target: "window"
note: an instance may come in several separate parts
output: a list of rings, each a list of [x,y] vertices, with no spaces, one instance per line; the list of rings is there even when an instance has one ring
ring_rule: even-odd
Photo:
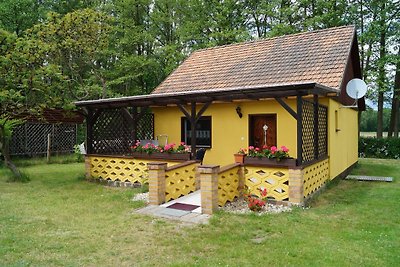
[[[339,115],[338,110],[335,110],[335,128],[336,132],[339,132],[340,131],[339,124]]]
[[[196,146],[198,147],[209,148],[211,147],[211,116],[204,116],[199,119],[196,126]],[[182,116],[181,123],[181,141],[186,143],[187,145],[191,145],[191,126],[190,122],[187,118],[183,117]]]

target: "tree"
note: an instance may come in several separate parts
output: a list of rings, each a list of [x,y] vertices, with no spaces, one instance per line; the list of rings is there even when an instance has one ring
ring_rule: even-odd
[[[34,0],[2,0],[0,4],[0,27],[10,32],[14,33],[20,37],[25,30],[30,28],[40,20],[43,16],[43,11],[40,7],[40,1]]]
[[[388,131],[388,137],[392,137],[393,136],[397,138],[399,137],[399,127],[398,127],[400,120],[399,112],[400,106],[400,48],[399,46],[397,57],[396,70],[393,89],[393,95],[391,108],[391,112],[390,123]]]
[[[397,1],[391,0],[387,1],[371,0],[358,0],[355,5],[357,5],[356,14],[358,14],[358,23],[360,24],[361,34],[360,38],[361,44],[361,58],[363,65],[364,78],[373,90],[370,89],[369,96],[378,105],[377,122],[377,137],[382,139],[383,125],[383,116],[384,104],[387,100],[390,94],[389,89],[391,84],[389,71],[390,71],[389,65],[392,64],[393,50],[394,40],[399,33],[393,29],[398,21],[400,9]]]
[[[42,23],[36,25],[27,32],[27,38],[34,40],[36,39],[43,43],[46,48],[46,54],[43,58],[43,63],[48,62],[59,67],[66,82],[64,89],[58,91],[60,97],[67,101],[84,100],[82,99],[105,97],[112,95],[109,91],[107,84],[107,71],[113,64],[113,58],[109,49],[109,37],[111,29],[111,18],[105,14],[91,9],[82,9],[62,16],[56,13],[49,13],[47,20]]]
[[[45,45],[37,40],[31,40],[27,38],[19,38],[14,34],[0,30],[0,132],[0,149],[5,161],[5,165],[12,171],[16,179],[21,179],[21,174],[11,160],[9,152],[9,144],[13,128],[24,121],[29,114],[38,113],[43,107],[57,105],[60,99],[55,92],[62,78],[57,67],[51,64],[43,64],[43,60],[46,56]]]

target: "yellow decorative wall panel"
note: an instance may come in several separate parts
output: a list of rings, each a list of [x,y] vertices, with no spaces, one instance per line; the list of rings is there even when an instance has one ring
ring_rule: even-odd
[[[289,199],[289,173],[287,168],[275,168],[263,167],[245,166],[245,184],[250,191],[250,193],[256,195],[260,197],[259,189],[267,188],[267,197],[280,201]]]
[[[105,180],[109,179],[114,181],[117,180],[124,182],[138,183],[143,184],[148,182],[148,174],[147,163],[156,161],[154,160],[150,160],[127,158],[116,157],[100,156],[89,156],[91,165],[90,173],[91,177],[96,178],[101,178]],[[172,166],[172,165],[177,164],[176,162],[171,162],[167,163]]]
[[[166,197],[165,199],[167,202],[173,199],[176,199],[180,197],[188,194],[195,191],[195,176],[196,170],[198,163],[193,163],[193,164],[174,169],[169,171],[167,169],[165,179]]]
[[[239,189],[239,173],[240,169],[238,165],[237,167],[227,170],[218,174],[218,205],[220,206],[224,206],[228,201],[232,202],[235,198],[235,197],[239,197],[240,194]]]
[[[303,171],[303,175],[304,185],[303,187],[304,197],[307,197],[316,191],[329,180],[329,160],[327,159],[325,160],[309,166],[304,169]]]

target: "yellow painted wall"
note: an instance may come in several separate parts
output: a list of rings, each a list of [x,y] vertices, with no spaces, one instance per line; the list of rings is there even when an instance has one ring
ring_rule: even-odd
[[[215,164],[223,166],[234,163],[233,154],[237,152],[240,148],[246,148],[249,144],[249,115],[256,114],[277,114],[277,146],[285,145],[290,149],[289,153],[292,157],[296,157],[296,140],[297,136],[296,131],[296,120],[274,100],[266,100],[262,101],[253,101],[226,103],[212,103],[203,116],[212,116],[212,148],[207,150],[204,160],[204,164]],[[181,118],[184,114],[176,107],[159,107],[153,108],[155,123],[155,135],[168,134],[168,143],[179,143],[181,139]],[[286,100],[287,104],[296,110],[296,104],[295,100]],[[239,118],[235,110],[237,106],[241,107],[243,117]],[[197,106],[197,110],[200,110],[201,106]]]
[[[290,156],[297,158],[296,143],[297,136],[296,131],[296,120],[274,100],[266,100],[264,101],[252,101],[228,103],[216,103],[211,105],[206,111],[203,116],[212,116],[212,148],[207,150],[203,164],[215,164],[223,166],[233,163],[233,154],[237,152],[240,148],[246,148],[249,143],[249,115],[258,114],[277,114],[277,140],[278,146],[286,145],[290,150]],[[340,108],[341,104],[329,98],[322,98],[320,103],[329,107],[328,110],[328,147],[330,178],[334,178],[358,160],[358,112],[349,108]],[[153,108],[155,123],[155,135],[167,134],[169,142],[178,144],[181,139],[181,122],[182,112],[176,107],[165,107],[163,108]],[[292,99],[285,102],[296,111],[296,101]],[[243,116],[240,120],[235,110],[237,106],[241,106]],[[337,111],[338,117],[338,128],[341,131],[336,131],[335,111]],[[198,111],[202,106],[197,106]]]
[[[358,111],[348,108],[341,108],[342,105],[334,100],[330,99],[324,99],[319,102],[325,105],[329,105],[328,112],[328,152],[330,164],[329,166],[330,174],[330,179],[334,178],[353,164],[358,161]],[[335,118],[335,110],[337,113],[337,121]]]

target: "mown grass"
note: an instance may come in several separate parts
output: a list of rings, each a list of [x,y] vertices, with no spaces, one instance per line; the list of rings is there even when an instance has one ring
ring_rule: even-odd
[[[0,168],[0,266],[194,266],[255,266],[397,266],[400,261],[400,211],[398,207],[400,200],[400,161],[363,159],[353,173],[395,176],[395,183],[340,181],[330,187],[311,203],[311,209],[296,209],[290,213],[270,215],[234,215],[220,212],[213,216],[209,225],[190,226],[131,213],[135,208],[142,207],[143,203],[130,200],[140,189],[109,188],[82,180],[83,164],[60,165],[56,164],[25,167],[24,171],[30,175],[32,181],[26,184],[5,182],[5,170]]]

